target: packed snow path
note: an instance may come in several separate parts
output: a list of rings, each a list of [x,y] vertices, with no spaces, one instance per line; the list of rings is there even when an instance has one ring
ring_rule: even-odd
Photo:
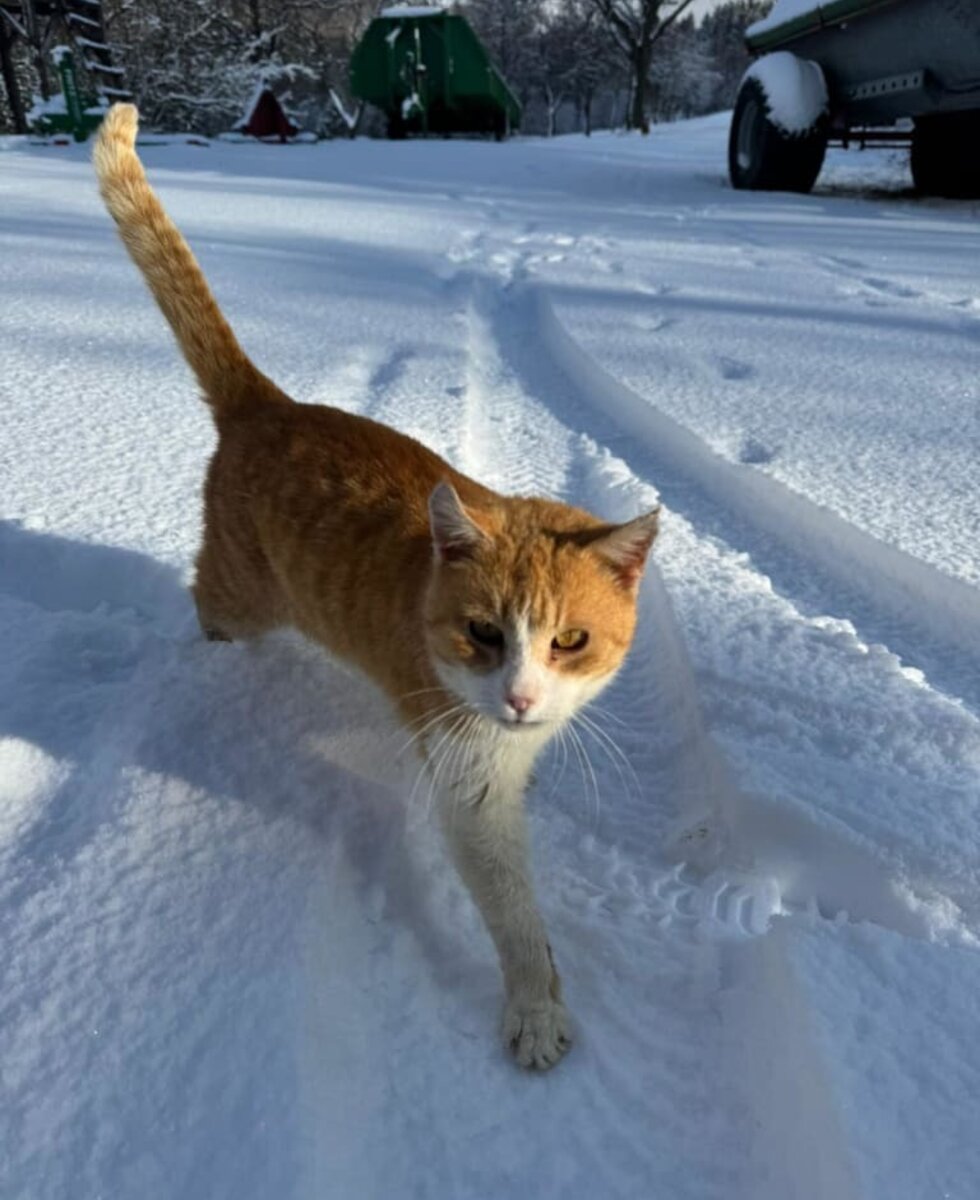
[[[836,157],[813,198],[732,193],[723,180],[724,118],[660,128],[648,139],[333,144],[311,147],[147,146],[142,157],[247,349],[295,397],[360,411],[416,435],[490,486],[551,494],[623,518],[661,497],[666,511],[633,658],[574,745],[554,749],[531,800],[537,882],[577,1029],[574,1053],[546,1078],[518,1073],[495,1042],[501,988],[489,941],[444,856],[403,738],[373,692],[291,636],[252,646],[202,643],[185,593],[199,530],[199,492],[213,430],[166,330],[100,207],[84,152],[0,142],[0,400],[4,418],[0,457],[0,1196],[15,1198],[609,1197],[708,1200],[967,1200],[976,1195],[980,896],[979,238],[976,206],[914,200],[890,156]]]

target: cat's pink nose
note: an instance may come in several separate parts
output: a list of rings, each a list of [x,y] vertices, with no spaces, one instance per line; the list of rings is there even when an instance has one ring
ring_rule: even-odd
[[[534,702],[530,697],[513,693],[509,693],[506,698],[507,705],[520,715],[526,713],[532,706]]]

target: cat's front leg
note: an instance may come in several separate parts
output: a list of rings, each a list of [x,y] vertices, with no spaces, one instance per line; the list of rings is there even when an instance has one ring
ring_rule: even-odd
[[[502,1030],[504,1042],[520,1066],[543,1070],[552,1066],[570,1049],[570,1023],[561,998],[561,987],[542,918],[538,910],[529,871],[522,788],[489,783],[475,791],[462,787],[445,788],[441,797],[442,822],[457,868],[478,906],[497,947],[504,978],[506,997]]]

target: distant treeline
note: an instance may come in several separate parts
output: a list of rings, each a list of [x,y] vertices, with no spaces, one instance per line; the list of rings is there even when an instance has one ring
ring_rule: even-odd
[[[772,0],[726,0],[697,24],[689,14],[691,0],[466,0],[453,6],[469,18],[524,107],[524,133],[560,133],[621,126],[645,128],[651,123],[729,108],[748,59],[741,39],[744,28],[769,10]],[[261,80],[270,86],[301,126],[325,137],[382,129],[372,112],[361,113],[348,92],[348,63],[353,47],[381,5],[377,0],[102,0],[106,29],[118,63],[148,126],[213,134],[232,128]],[[4,66],[0,100],[0,131],[13,132],[17,124],[8,93],[15,86],[26,110],[53,75],[39,70],[38,60],[69,38],[56,16],[45,23],[43,53],[24,34],[0,8],[0,52]],[[94,90],[82,71],[82,87]]]

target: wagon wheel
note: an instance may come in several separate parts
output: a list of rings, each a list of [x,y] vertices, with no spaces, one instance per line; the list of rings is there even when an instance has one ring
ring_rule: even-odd
[[[923,117],[916,120],[911,143],[911,169],[916,188],[923,193],[951,198],[980,198],[980,111],[968,111]]]
[[[822,116],[809,128],[797,133],[788,133],[773,121],[770,115],[772,104],[761,81],[749,75],[742,83],[733,113],[729,141],[729,173],[733,187],[741,189],[808,192],[812,189],[823,163],[828,137],[826,116]]]

